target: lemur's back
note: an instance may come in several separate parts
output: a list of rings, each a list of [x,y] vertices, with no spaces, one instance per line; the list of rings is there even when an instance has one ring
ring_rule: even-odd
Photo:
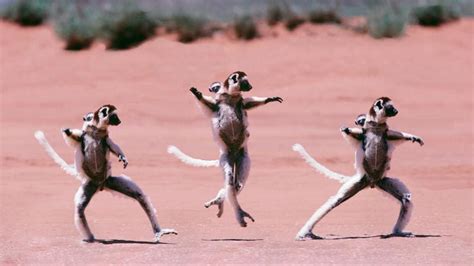
[[[368,123],[365,128],[365,134],[363,142],[364,156],[363,163],[364,169],[370,181],[374,183],[383,178],[385,174],[389,160],[388,155],[387,157],[389,147],[386,136],[388,128],[386,124],[382,125],[375,125],[369,122]]]
[[[85,174],[93,181],[99,184],[103,183],[109,174],[110,165],[108,164],[109,148],[107,144],[106,139],[108,137],[106,132],[102,132],[96,129],[87,129],[85,133],[82,138],[82,151],[84,156],[82,164],[82,168]]]
[[[229,151],[236,152],[242,147],[245,142],[247,136],[246,113],[243,109],[243,101],[242,97],[233,97],[229,95],[226,97],[224,97],[219,100],[219,109],[217,113],[217,121],[216,125],[217,135],[220,139],[226,146]]]

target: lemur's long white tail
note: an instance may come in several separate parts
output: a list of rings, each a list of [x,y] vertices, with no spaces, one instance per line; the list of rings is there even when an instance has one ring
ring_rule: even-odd
[[[75,167],[68,164],[61,158],[51,146],[47,140],[43,132],[41,131],[36,131],[34,134],[35,138],[37,139],[39,143],[45,150],[48,155],[52,158],[54,162],[58,165],[68,174],[78,179],[78,180],[82,180],[79,173],[78,172]]]
[[[218,167],[219,165],[219,160],[207,160],[197,159],[187,155],[177,148],[176,146],[170,145],[167,150],[168,152],[169,153],[175,156],[184,163],[192,166],[199,167]]]
[[[301,157],[312,167],[317,171],[322,174],[331,179],[336,180],[341,183],[343,183],[353,177],[351,176],[346,176],[332,171],[327,168],[318,162],[310,155],[309,155],[301,144],[294,144],[292,147],[294,151],[295,151],[300,154]]]

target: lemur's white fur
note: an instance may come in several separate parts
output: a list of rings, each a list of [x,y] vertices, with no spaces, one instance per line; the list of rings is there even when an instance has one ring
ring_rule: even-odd
[[[337,193],[326,201],[310,218],[300,230],[296,236],[296,240],[315,239],[322,239],[311,231],[317,223],[334,208],[369,186],[372,187],[376,186],[383,191],[396,198],[401,204],[400,214],[390,236],[411,236],[411,233],[403,231],[409,220],[412,208],[411,198],[411,194],[407,187],[399,180],[385,176],[390,160],[394,145],[387,142],[390,140],[410,140],[423,145],[422,139],[410,134],[389,130],[385,120],[390,117],[395,116],[398,112],[387,97],[382,97],[376,100],[370,111],[367,115],[367,120],[370,125],[364,124],[364,130],[356,129],[340,129],[346,134],[360,141],[349,140],[356,148],[356,165],[357,173],[352,177],[346,180]],[[365,167],[374,154],[377,159],[380,155],[381,162],[385,162],[385,165]],[[378,147],[372,145],[379,145],[385,141],[387,145]],[[315,168],[319,170],[324,166],[319,164]],[[357,158],[362,154],[361,161]],[[358,141],[361,148],[357,147]],[[329,174],[334,175],[331,171]],[[362,143],[359,142],[363,139]]]
[[[301,144],[294,144],[292,147],[294,151],[298,152],[305,161],[312,167],[317,171],[322,174],[331,179],[338,181],[338,182],[343,183],[350,179],[351,177],[334,172],[324,166],[317,161],[310,155],[309,155]]]
[[[79,174],[74,165],[71,165],[65,162],[57,153],[51,146],[47,140],[43,132],[38,130],[34,134],[35,138],[37,139],[39,143],[45,150],[48,155],[52,158],[55,163],[59,165],[61,169],[65,171],[68,174],[76,178],[81,181],[84,179],[79,175]]]
[[[168,146],[167,152],[175,156],[184,163],[192,166],[199,167],[219,167],[219,160],[205,160],[194,158],[184,153],[179,149],[175,146],[172,145]]]

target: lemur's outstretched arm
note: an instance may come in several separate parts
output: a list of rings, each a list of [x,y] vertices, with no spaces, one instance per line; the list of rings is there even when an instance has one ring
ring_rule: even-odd
[[[363,129],[359,128],[353,128],[343,127],[342,129],[341,127],[341,132],[345,133],[346,135],[350,136],[355,139],[359,141],[361,141],[363,138],[363,133],[364,135]]]
[[[267,103],[276,101],[282,104],[283,100],[281,97],[248,97],[250,98],[245,98],[243,102],[244,106],[244,109],[248,110],[259,106],[267,104]]]
[[[387,140],[392,141],[400,142],[405,141],[409,141],[416,142],[420,144],[420,146],[424,145],[424,144],[423,140],[419,137],[418,136],[403,132],[399,131],[392,130],[388,130],[387,135]]]
[[[128,164],[128,161],[120,147],[116,144],[114,143],[110,137],[107,137],[106,140],[108,146],[113,154],[117,156],[119,158],[119,162],[123,162],[123,167],[126,168]]]
[[[81,137],[83,133],[83,130],[79,129],[75,129],[65,128],[66,129],[62,129],[62,134],[65,141],[69,146],[76,147],[81,141]]]
[[[207,96],[203,96],[202,94],[197,88],[193,87],[190,90],[197,99],[207,108],[213,112],[218,110],[218,106],[215,100],[211,97]]]

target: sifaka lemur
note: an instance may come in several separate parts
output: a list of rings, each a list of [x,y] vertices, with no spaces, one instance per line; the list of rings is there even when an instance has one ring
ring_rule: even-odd
[[[108,126],[118,126],[121,122],[118,116],[116,107],[112,105],[104,105],[94,112],[90,121],[90,114],[85,116],[83,130],[78,130],[64,129],[63,132],[68,143],[76,147],[80,147],[80,153],[76,152],[75,169],[82,182],[75,196],[75,224],[79,231],[83,234],[85,242],[93,242],[95,239],[88,225],[85,215],[85,209],[95,193],[104,189],[117,192],[134,199],[138,201],[146,213],[151,223],[155,238],[158,243],[162,235],[171,234],[177,234],[174,229],[161,229],[156,218],[156,211],[148,198],[138,186],[128,176],[112,176],[111,171],[111,163],[109,159],[109,153],[111,152],[117,156],[123,162],[124,168],[128,165],[128,161],[119,146],[114,143],[109,136]],[[48,150],[48,144],[45,140],[40,142],[47,151],[50,156],[53,155]],[[41,134],[35,134],[36,138],[41,137]],[[54,157],[52,158],[58,163]]]
[[[398,112],[388,97],[381,97],[374,102],[367,115],[365,121],[360,117],[356,120],[356,124],[363,125],[362,129],[354,128],[350,129],[346,128],[340,129],[343,133],[351,136],[359,145],[356,149],[356,174],[351,177],[344,178],[343,184],[336,195],[332,197],[315,212],[298,233],[296,237],[297,240],[314,239],[318,239],[322,238],[312,233],[313,227],[329,212],[340,204],[353,196],[360,191],[368,187],[376,187],[386,192],[397,199],[401,204],[401,210],[397,221],[390,236],[411,236],[412,234],[408,232],[402,232],[408,222],[412,207],[411,198],[411,194],[406,186],[399,180],[394,178],[386,177],[386,173],[389,167],[392,152],[395,144],[407,140],[417,142],[421,145],[424,144],[421,138],[407,133],[394,131],[389,129],[386,120],[390,117],[395,116]],[[302,146],[294,148],[296,150],[302,148]],[[328,170],[320,164],[315,167],[321,166]]]
[[[214,137],[220,148],[220,155],[219,164],[223,171],[225,182],[224,186],[217,194],[215,198],[205,203],[206,208],[216,204],[219,210],[216,216],[220,217],[223,213],[224,200],[227,198],[233,208],[237,220],[242,227],[247,226],[246,217],[253,221],[253,217],[243,210],[237,199],[237,195],[242,191],[250,171],[250,159],[248,154],[247,143],[249,135],[248,131],[247,110],[272,102],[283,102],[282,98],[278,97],[256,97],[242,98],[242,92],[250,91],[252,87],[248,80],[247,76],[244,72],[238,71],[229,75],[223,84],[217,83],[211,84],[210,91],[217,93],[214,98],[208,97],[204,97],[200,91],[193,87],[190,90],[194,95],[205,107],[211,115],[213,133]]]

